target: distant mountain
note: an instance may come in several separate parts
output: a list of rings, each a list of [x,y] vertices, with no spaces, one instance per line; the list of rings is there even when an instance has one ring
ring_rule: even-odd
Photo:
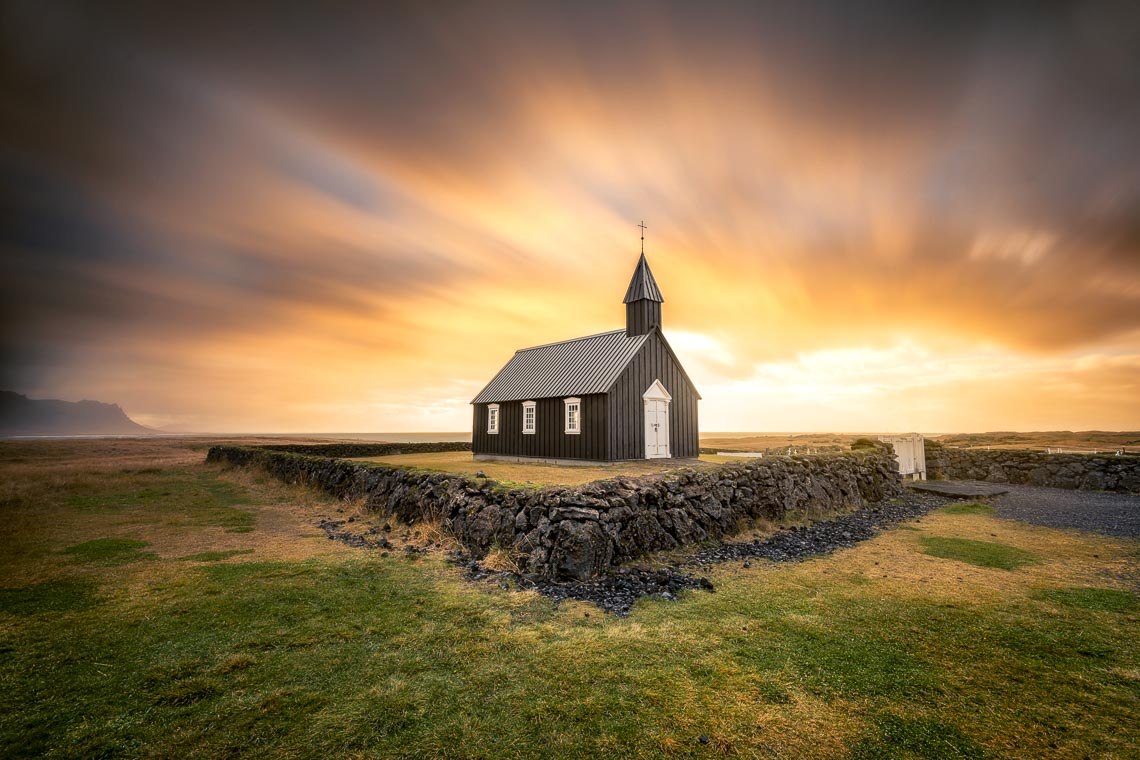
[[[86,400],[77,402],[70,402],[58,400],[33,400],[12,391],[0,391],[0,436],[29,435],[144,435],[156,432],[131,420],[118,405]]]

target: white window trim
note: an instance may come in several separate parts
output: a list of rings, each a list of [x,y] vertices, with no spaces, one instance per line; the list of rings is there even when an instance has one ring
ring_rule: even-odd
[[[499,431],[500,415],[499,404],[488,404],[488,425],[487,432],[488,434],[497,435]]]
[[[522,423],[522,434],[528,435],[532,435],[536,433],[537,425],[537,416],[536,401],[525,401],[521,403],[523,408]],[[527,416],[526,410],[529,408],[533,410],[532,420],[533,424],[532,428],[528,430],[526,426]]]
[[[573,397],[564,399],[564,434],[576,435],[581,434],[582,422],[582,407],[580,398]],[[577,406],[577,429],[571,429],[570,424],[570,415],[569,411],[572,404]]]

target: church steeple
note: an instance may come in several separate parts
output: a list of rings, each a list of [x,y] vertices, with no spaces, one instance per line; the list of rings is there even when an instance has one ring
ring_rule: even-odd
[[[627,322],[626,333],[631,337],[645,334],[656,328],[662,327],[661,306],[663,298],[646,260],[644,252],[642,252],[632,277],[624,299],[627,312]]]

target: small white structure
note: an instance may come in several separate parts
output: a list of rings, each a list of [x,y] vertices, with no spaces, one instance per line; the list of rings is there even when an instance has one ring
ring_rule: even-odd
[[[879,440],[892,445],[899,464],[899,471],[901,475],[916,481],[927,479],[926,469],[924,439],[921,434],[913,433],[908,435],[896,436],[880,436]]]

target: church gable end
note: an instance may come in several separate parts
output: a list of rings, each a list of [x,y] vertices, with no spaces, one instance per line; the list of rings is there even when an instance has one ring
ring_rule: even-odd
[[[644,393],[658,380],[672,398],[669,405],[669,432],[671,457],[686,458],[699,456],[699,436],[697,415],[698,393],[661,333],[655,330],[638,353],[629,363],[608,394],[612,421],[608,445],[608,458],[614,460],[639,459],[645,458],[645,434],[643,425]]]

